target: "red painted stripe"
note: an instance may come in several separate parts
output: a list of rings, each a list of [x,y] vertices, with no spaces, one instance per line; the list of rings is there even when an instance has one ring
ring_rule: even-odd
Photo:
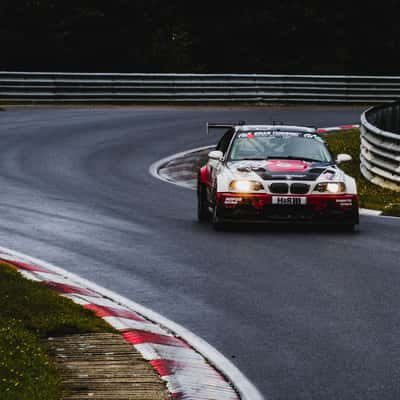
[[[166,345],[189,348],[189,345],[182,340],[175,337],[167,336],[139,330],[130,330],[123,333],[125,340],[132,344],[140,344],[149,343]]]
[[[88,289],[83,288],[71,285],[64,284],[48,281],[44,281],[45,284],[57,290],[58,291],[65,293],[78,294],[87,295],[85,296],[101,297],[100,295],[95,292]]]
[[[183,400],[184,398],[184,394],[182,393],[171,393],[171,395],[172,399],[177,400]]]
[[[345,126],[341,126],[340,129],[353,129],[359,126],[355,125],[343,125]]]
[[[184,363],[178,362],[173,360],[157,359],[159,360],[155,360],[149,361],[150,363],[160,376],[164,376],[173,375],[176,371],[184,369],[185,365]]]
[[[3,261],[12,265],[19,269],[21,269],[34,272],[42,272],[51,274],[55,274],[55,273],[51,271],[41,267],[39,267],[35,265],[28,264],[21,262],[17,261],[13,261],[1,258],[0,257],[0,261]]]
[[[346,125],[334,127],[320,128],[317,129],[317,132],[320,133],[325,133],[333,131],[346,130],[354,129],[359,128],[359,125],[355,124],[351,125]]]
[[[84,307],[93,311],[100,317],[108,317],[110,316],[124,318],[142,322],[147,322],[146,320],[137,314],[129,310],[110,307],[97,305],[93,304],[85,304]]]

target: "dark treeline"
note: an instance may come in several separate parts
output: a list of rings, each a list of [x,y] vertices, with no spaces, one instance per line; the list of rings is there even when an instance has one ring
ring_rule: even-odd
[[[400,74],[400,2],[388,0],[372,4],[339,0],[334,2],[310,0],[304,1],[273,0],[237,2],[222,0],[194,2],[179,0],[164,1],[159,0],[0,0],[0,70],[124,72],[187,72],[210,73],[293,73]]]

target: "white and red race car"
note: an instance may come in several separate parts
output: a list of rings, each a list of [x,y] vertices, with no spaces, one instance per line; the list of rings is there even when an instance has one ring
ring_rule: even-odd
[[[198,218],[201,222],[210,220],[216,229],[228,222],[306,222],[339,225],[347,230],[352,230],[359,220],[357,189],[355,180],[338,167],[339,163],[351,160],[351,155],[340,154],[334,159],[324,140],[317,133],[315,128],[285,125],[248,125],[239,122],[238,124],[207,124],[207,131],[211,128],[223,128],[227,129],[214,150],[209,153],[207,164],[200,168],[198,175]]]

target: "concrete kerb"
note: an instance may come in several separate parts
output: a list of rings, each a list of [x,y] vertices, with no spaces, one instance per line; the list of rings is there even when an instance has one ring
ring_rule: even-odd
[[[212,346],[187,329],[152,310],[102,287],[79,276],[47,262],[7,248],[0,247],[0,258],[17,266],[21,263],[19,270],[26,278],[65,287],[64,295],[80,305],[92,305],[109,310],[114,310],[114,316],[109,314],[103,318],[122,333],[131,332],[135,335],[143,333],[137,342],[130,341],[142,355],[146,359],[150,362],[165,382],[172,397],[178,399],[184,398],[194,400],[208,398],[217,398],[223,400],[263,400],[264,398],[254,385],[247,379],[241,371]],[[125,317],[130,313],[137,314],[137,318]],[[146,320],[140,321],[141,316]],[[32,271],[29,266],[34,266]]]
[[[216,145],[207,145],[209,146],[204,146],[192,149],[178,153],[172,155],[161,159],[153,163],[149,168],[149,173],[156,178],[166,182],[190,189],[194,189],[186,183],[181,181],[177,181],[173,180],[159,174],[159,172],[162,167],[173,160],[181,158],[193,153],[193,154],[201,151],[213,148]]]

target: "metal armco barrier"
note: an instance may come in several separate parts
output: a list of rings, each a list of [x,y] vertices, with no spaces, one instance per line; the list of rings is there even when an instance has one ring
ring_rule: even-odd
[[[386,102],[400,98],[400,77],[364,76],[285,75],[237,74],[161,74],[123,73],[100,74],[90,73],[0,72],[0,101],[27,102],[116,102],[246,102],[256,103],[277,102],[303,102],[324,103],[328,102],[345,103],[373,103]]]
[[[364,112],[361,117],[361,152],[360,156],[361,162],[361,171],[365,178],[377,185],[397,191],[400,191],[400,101],[371,108]]]

